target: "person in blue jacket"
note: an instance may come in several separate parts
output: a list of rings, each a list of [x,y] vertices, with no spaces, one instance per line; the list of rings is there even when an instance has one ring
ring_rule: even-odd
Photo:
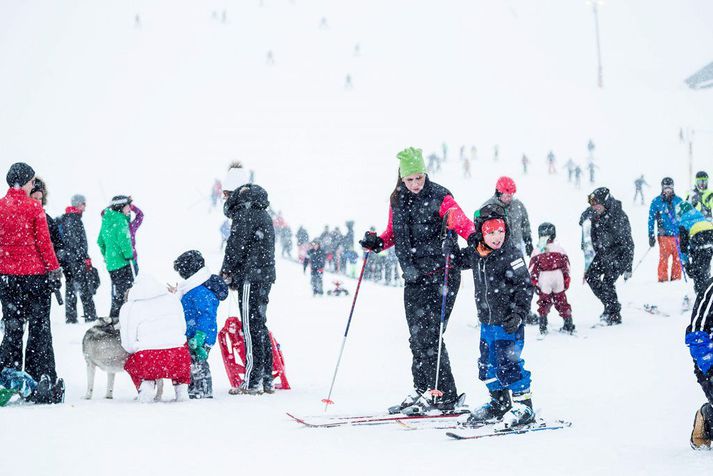
[[[668,266],[669,258],[672,258],[670,281],[681,279],[682,271],[679,242],[679,226],[675,214],[675,208],[683,200],[675,195],[673,178],[666,177],[661,181],[662,193],[652,200],[649,211],[648,220],[649,247],[655,246],[657,240],[654,235],[654,224],[656,222],[659,248],[658,282],[664,282],[669,280]]]
[[[190,250],[180,255],[174,262],[174,269],[185,280],[178,285],[177,289],[180,294],[186,321],[186,335],[191,356],[191,382],[189,386],[189,398],[212,398],[212,379],[208,362],[208,357],[211,347],[215,344],[217,335],[217,312],[219,301],[225,300],[228,295],[228,288],[223,279],[216,275],[210,273],[200,252],[196,250]]]

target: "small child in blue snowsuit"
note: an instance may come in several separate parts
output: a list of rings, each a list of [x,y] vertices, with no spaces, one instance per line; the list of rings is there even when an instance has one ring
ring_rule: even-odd
[[[178,289],[186,320],[186,335],[191,356],[191,381],[188,392],[191,399],[204,398],[212,398],[212,379],[208,362],[208,357],[211,347],[215,344],[217,335],[217,312],[219,301],[225,300],[228,295],[228,288],[223,279],[216,275],[210,273],[200,252],[192,249],[180,255],[174,262],[174,269],[185,280],[178,285]]]
[[[485,383],[491,396],[491,401],[472,412],[467,422],[474,425],[500,421],[511,427],[525,425],[535,420],[530,391],[530,372],[525,369],[521,354],[524,344],[524,320],[529,315],[533,291],[529,273],[521,251],[510,241],[504,208],[495,205],[487,205],[476,213],[474,222],[476,231],[468,238],[468,247],[463,255],[465,259],[462,266],[472,268],[475,283],[477,311],[481,326],[479,369],[479,379]]]

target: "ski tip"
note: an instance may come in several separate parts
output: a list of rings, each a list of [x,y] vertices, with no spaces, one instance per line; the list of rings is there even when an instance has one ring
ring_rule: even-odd
[[[464,437],[456,433],[452,432],[446,432],[446,436],[447,436],[453,439],[460,440],[465,439]]]
[[[333,405],[334,403],[334,401],[330,399],[323,399],[320,401],[326,405]]]

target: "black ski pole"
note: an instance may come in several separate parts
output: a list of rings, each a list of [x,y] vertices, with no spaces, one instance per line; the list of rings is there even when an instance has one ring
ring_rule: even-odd
[[[362,268],[359,276],[357,285],[352,304],[347,323],[337,362],[334,372],[327,398],[321,400],[325,405],[325,413],[329,406],[334,403],[331,399],[332,394],[338,371],[344,350],[348,333],[350,328],[350,326],[363,277],[368,258],[371,252],[367,251],[364,256]]]

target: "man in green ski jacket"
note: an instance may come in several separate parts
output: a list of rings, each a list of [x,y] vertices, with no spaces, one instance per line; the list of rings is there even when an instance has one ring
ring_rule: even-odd
[[[120,309],[125,301],[127,292],[132,286],[134,278],[131,266],[133,254],[129,228],[129,218],[131,198],[123,195],[114,196],[109,207],[103,211],[102,223],[97,243],[104,258],[112,283],[112,301],[109,317],[118,317]]]

